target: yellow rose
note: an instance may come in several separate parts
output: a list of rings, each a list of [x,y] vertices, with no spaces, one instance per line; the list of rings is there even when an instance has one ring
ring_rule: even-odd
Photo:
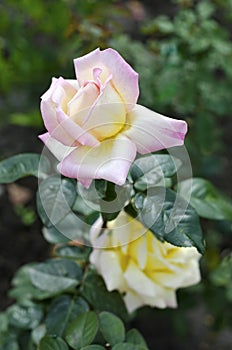
[[[93,226],[91,232],[91,240],[94,247],[90,257],[90,260],[104,280],[109,291],[118,290],[123,293],[125,303],[129,312],[131,312],[144,305],[161,308],[170,307],[174,308],[177,307],[176,294],[176,290],[181,287],[186,287],[198,283],[200,279],[199,260],[201,256],[194,247],[177,247],[166,242],[160,242],[149,230],[145,229],[140,222],[132,218],[123,211],[115,220],[108,223],[108,227],[103,233],[99,235],[102,225],[102,221],[100,218]]]

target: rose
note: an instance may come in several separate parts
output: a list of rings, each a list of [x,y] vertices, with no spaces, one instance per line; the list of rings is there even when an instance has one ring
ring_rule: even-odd
[[[50,88],[42,97],[41,106],[41,111],[45,126],[48,132],[39,137],[59,160],[58,170],[65,176],[78,179],[85,187],[89,187],[93,179],[105,179],[119,185],[124,184],[131,164],[135,159],[137,151],[143,154],[178,145],[182,145],[188,127],[184,121],[171,119],[154,112],[140,105],[136,104],[139,92],[138,83],[138,75],[122,58],[115,50],[109,48],[103,51],[98,49],[84,56],[74,60],[77,80],[66,80],[60,77],[59,79],[53,78]]]
[[[185,287],[196,284],[200,281],[199,259],[200,255],[194,247],[178,247],[168,243],[160,241],[138,221],[132,218],[124,212],[121,212],[115,220],[108,223],[107,229],[100,233],[102,224],[101,218],[94,224],[91,230],[91,240],[94,248],[90,256],[90,260],[104,280],[108,291],[117,290],[123,293],[126,306],[129,312],[131,312],[144,305],[148,305],[160,308],[171,307],[173,308],[177,306],[176,295],[175,291],[181,287]]]

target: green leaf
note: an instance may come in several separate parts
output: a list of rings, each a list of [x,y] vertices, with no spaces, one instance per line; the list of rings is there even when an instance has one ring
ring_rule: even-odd
[[[132,329],[128,331],[126,335],[126,340],[127,342],[135,345],[139,345],[143,346],[148,350],[148,348],[145,340],[141,334],[137,329]]]
[[[19,269],[16,273],[13,279],[12,283],[14,287],[10,290],[9,295],[11,298],[15,298],[19,303],[22,303],[31,299],[41,300],[45,299],[49,297],[51,293],[46,291],[43,291],[37,288],[33,285],[32,284],[30,277],[30,268],[34,266],[33,262],[24,266]]]
[[[9,321],[10,324],[18,328],[23,329],[32,329],[36,327],[37,327],[41,320],[43,315],[42,308],[40,305],[35,304],[28,307],[24,307],[16,304],[8,308],[7,312]]]
[[[40,325],[33,329],[32,333],[31,334],[31,338],[34,344],[35,343],[37,346],[41,340],[45,335],[46,333],[46,326],[44,324],[40,324]]]
[[[74,211],[78,212],[78,213],[88,217],[89,216],[91,216],[94,212],[95,214],[95,209],[94,209],[85,202],[82,197],[78,195],[76,198],[75,202],[72,208],[73,208]]]
[[[194,246],[198,249],[200,253],[204,253],[204,246],[201,228],[199,221],[199,218],[193,207],[187,203],[184,199],[179,196],[173,191],[169,189],[165,189],[158,186],[149,192],[149,196],[141,195],[135,199],[139,202],[139,207],[137,204],[138,218],[149,230],[153,232],[156,237],[162,241],[166,241],[177,246],[184,246],[189,247]],[[142,199],[143,201],[143,205],[141,205]]]
[[[56,256],[68,259],[69,258],[87,262],[89,257],[90,252],[91,254],[91,249],[90,247],[82,246],[76,246],[64,245],[66,246],[57,247],[54,251],[54,253]]]
[[[159,154],[157,155],[151,155],[142,157],[136,160],[133,164],[130,171],[132,178],[135,182],[135,187],[140,190],[144,190],[152,186],[159,186],[163,185],[167,182],[167,178],[169,178],[173,176],[181,166],[181,162],[180,160],[169,155],[163,155]]]
[[[160,177],[160,175],[163,175],[163,177],[170,177],[174,175],[181,165],[181,161],[180,160],[169,155],[163,154],[154,154],[150,155],[144,156],[135,160],[130,170],[131,175],[134,181],[141,177],[145,175],[149,176],[148,175],[156,177],[156,176]]]
[[[48,227],[44,226],[42,230],[43,235],[46,240],[50,243],[52,244],[65,243],[70,241],[70,239],[68,238],[59,231],[58,230],[55,226]]]
[[[116,344],[124,341],[125,337],[125,328],[123,323],[118,317],[113,314],[109,312],[104,311],[99,314],[100,328],[101,331],[106,341],[112,346]]]
[[[120,294],[117,291],[109,292],[106,288],[105,284],[103,280],[100,276],[93,272],[89,272],[86,276],[83,284],[80,289],[81,293],[86,300],[91,304],[96,311],[108,311],[113,313],[118,316],[125,321],[128,320],[128,314],[126,310],[125,305]]]
[[[42,179],[46,177],[49,170],[50,166],[49,162],[47,158],[38,154],[30,153],[24,153],[26,154],[21,154],[13,156],[0,162],[0,183],[10,183],[15,181],[21,178],[32,175],[38,177]]]
[[[69,348],[65,341],[58,337],[46,336],[40,341],[38,348],[38,350],[68,350]]]
[[[65,331],[66,327],[69,325],[72,320],[76,318],[76,316],[89,311],[89,307],[85,300],[80,297],[72,297],[65,295],[63,295],[56,298],[52,303],[48,311],[47,316],[45,320],[46,327],[47,329],[47,333],[51,335],[62,336]]]
[[[215,285],[220,286],[228,286],[230,283],[232,286],[232,254],[230,254],[223,259],[219,265],[215,270],[211,272],[210,277],[211,280]]]
[[[61,176],[55,175],[51,176],[40,183],[37,194],[37,206],[38,212],[43,222],[47,226],[51,226],[51,224],[55,225],[68,215],[70,213],[72,205],[74,204],[76,197],[76,188],[75,184],[72,180],[68,179],[61,179]]]
[[[4,312],[0,312],[0,334],[7,331],[8,327],[8,318],[6,313]]]
[[[119,343],[114,346],[113,346],[112,350],[147,350],[147,347],[141,345],[137,345],[129,343]]]
[[[44,238],[51,242],[51,241],[59,243],[64,243],[73,240],[78,240],[84,243],[89,243],[89,231],[91,224],[85,222],[83,218],[78,216],[71,211],[58,222],[53,222],[54,227],[48,218],[47,219],[48,226],[44,230]],[[95,222],[99,215],[99,212],[98,215],[93,222]]]
[[[191,188],[191,193],[190,204],[194,207],[197,212],[199,216],[210,219],[221,220],[232,220],[232,202],[226,196],[222,194],[208,181],[204,179],[200,178],[194,178],[192,179],[188,179],[179,183],[178,188],[183,197],[185,193],[189,193],[189,189]]]
[[[29,332],[21,332],[18,336],[18,342],[20,346],[20,349],[35,350],[35,343],[34,345],[31,337],[31,333]]]
[[[118,215],[125,205],[130,199],[132,189],[132,185],[128,183],[122,186],[118,186],[110,182],[107,182],[107,187],[104,198],[100,201],[100,210],[102,215],[103,221],[111,221],[115,219]]]
[[[160,16],[159,16],[155,19],[154,24],[155,26],[156,24],[157,28],[161,33],[168,34],[172,33],[174,30],[174,26],[172,22],[167,16],[163,15],[162,15]]]
[[[29,272],[31,281],[34,286],[43,291],[49,292],[52,295],[73,289],[79,284],[82,277],[82,271],[78,264],[73,261],[65,259],[56,259],[52,260],[49,260],[45,263],[35,264],[29,268]]]
[[[226,256],[215,270],[211,272],[210,277],[211,282],[215,285],[220,287],[224,287],[225,289],[225,294],[227,299],[231,302],[232,302],[232,252],[230,255]]]
[[[90,311],[80,315],[74,319],[68,327],[66,332],[66,336],[65,338],[69,345],[76,350],[78,350],[85,346],[90,345],[92,341],[93,341],[98,330],[98,321],[97,314],[92,311]]]
[[[2,335],[0,338],[0,342],[1,350],[20,350],[19,347],[15,334],[9,334],[5,335]]]
[[[212,16],[215,11],[215,9],[212,3],[208,1],[202,1],[197,4],[197,11],[200,17],[204,20]]]
[[[100,345],[99,345],[95,344],[97,345],[93,344],[88,346],[87,346],[80,349],[81,350],[105,350],[105,347],[104,347]]]
[[[153,20],[151,20],[142,27],[142,32],[145,34],[150,34],[155,33],[158,31],[165,34],[169,34],[173,32],[174,30],[174,26],[172,22],[167,16],[163,15],[157,17]]]
[[[101,180],[95,180],[88,189],[84,188],[79,182],[78,185],[78,192],[82,198],[85,203],[85,206],[90,207],[94,211],[102,212],[103,220],[110,221],[116,218],[119,213],[123,208],[130,198],[130,195],[132,188],[131,184],[127,183],[123,186],[118,186],[113,183]]]
[[[107,185],[106,181],[104,180],[97,180],[93,181],[88,189],[83,186],[79,181],[77,184],[77,190],[80,197],[87,207],[92,208],[93,211],[99,211],[99,207],[100,201],[104,198]]]
[[[78,285],[82,277],[82,271],[77,263],[68,259],[54,259],[41,264],[31,263],[20,268],[13,279],[12,283],[14,287],[9,293],[12,298],[16,298],[20,302],[30,299],[43,300],[47,298],[58,294],[66,290],[74,289],[75,286]]]

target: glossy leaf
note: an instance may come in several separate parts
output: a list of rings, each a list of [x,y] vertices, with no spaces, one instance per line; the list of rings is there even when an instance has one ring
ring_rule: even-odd
[[[109,312],[104,311],[99,314],[100,329],[106,341],[112,346],[116,344],[124,341],[125,337],[125,328],[123,323],[118,317],[113,314]]]
[[[78,216],[70,210],[71,211],[65,215],[60,221],[51,223],[47,216],[47,224],[45,223],[46,226],[43,229],[44,238],[50,243],[64,243],[70,241],[78,241],[84,244],[86,239],[88,243],[89,235],[90,224],[85,222],[84,218]],[[96,217],[94,221],[96,221]],[[99,217],[99,212],[98,215]]]
[[[89,307],[85,300],[80,297],[72,297],[67,295],[63,295],[58,297],[54,300],[49,308],[45,321],[46,326],[48,334],[56,336],[62,336],[70,322],[74,319],[79,315],[88,311],[89,311]]]
[[[46,333],[46,326],[44,324],[40,324],[40,325],[33,329],[32,333],[31,334],[31,338],[34,344],[35,343],[37,346],[41,340],[45,335]]]
[[[47,226],[55,225],[58,223],[70,213],[72,205],[74,204],[76,197],[76,189],[75,184],[72,180],[68,179],[61,179],[60,176],[55,175],[51,176],[40,183],[39,188],[37,194],[37,209],[40,216],[43,222]]]
[[[200,178],[194,178],[192,179],[188,179],[179,183],[178,187],[181,192],[183,196],[191,187],[191,194],[190,203],[195,209],[199,215],[205,218],[211,219],[222,220],[232,220],[232,201],[224,195],[219,192],[210,182],[204,179]]]
[[[149,196],[142,195],[135,197],[135,207],[137,203],[138,218],[148,229],[154,233],[158,239],[166,241],[177,246],[196,247],[200,253],[204,253],[204,246],[201,227],[199,222],[199,218],[193,207],[186,202],[185,200],[169,189],[164,190],[163,188],[157,187],[152,192],[150,191]]]
[[[51,295],[59,293],[75,288],[79,284],[82,277],[82,271],[80,267],[73,261],[65,259],[53,259],[55,260],[50,260],[45,263],[41,263],[33,265],[29,268],[29,272],[31,281],[34,286],[43,291],[51,293]]]
[[[96,313],[92,311],[89,311],[78,316],[74,319],[68,327],[66,331],[66,336],[65,338],[67,342],[70,346],[76,350],[80,350],[83,347],[91,344],[94,339],[96,334],[98,330],[98,321]]]
[[[144,190],[148,187],[153,186],[158,186],[165,185],[167,178],[172,177],[177,171],[181,165],[181,161],[180,160],[169,155],[164,155],[159,154],[155,155],[151,155],[139,158],[133,164],[130,171],[131,176],[135,183],[135,187],[140,190]]]
[[[43,235],[46,240],[50,243],[52,244],[65,243],[70,241],[70,239],[68,238],[59,231],[58,230],[55,226],[48,227],[44,226],[42,230]]]
[[[67,245],[63,245],[65,246],[58,247],[54,250],[54,254],[59,257],[63,258],[67,258],[74,259],[81,261],[88,261],[88,258],[91,251],[91,248],[89,247],[83,246]]]
[[[12,282],[13,288],[10,290],[9,295],[12,298],[16,299],[19,303],[23,303],[25,301],[32,299],[38,300],[42,300],[47,298],[49,297],[51,293],[46,291],[43,291],[37,288],[32,284],[30,276],[30,268],[34,266],[36,264],[31,263],[24,266],[19,269],[16,273],[14,277]]]
[[[68,350],[69,348],[65,341],[59,337],[45,336],[40,342],[38,348],[38,350]]]
[[[136,345],[140,345],[143,346],[148,350],[148,348],[145,340],[141,334],[137,329],[132,329],[128,331],[126,335],[126,342]]]
[[[27,307],[22,306],[15,304],[8,308],[7,312],[8,316],[9,322],[12,326],[22,329],[32,329],[39,325],[38,324],[41,320],[43,315],[42,308],[40,305],[33,304]]]
[[[105,350],[105,347],[101,346],[102,345],[93,344],[88,346],[87,346],[80,349],[81,350]]]
[[[19,154],[6,159],[0,162],[0,183],[10,183],[15,181],[21,178],[32,175],[38,177],[42,179],[46,177],[50,167],[48,159],[38,154],[30,153],[23,154]]]
[[[126,310],[125,305],[120,294],[116,291],[110,292],[109,293],[102,278],[94,272],[90,272],[85,278],[85,283],[83,283],[80,289],[83,296],[96,311],[108,311],[113,313],[121,318],[121,319],[126,320],[128,319],[128,314]]]

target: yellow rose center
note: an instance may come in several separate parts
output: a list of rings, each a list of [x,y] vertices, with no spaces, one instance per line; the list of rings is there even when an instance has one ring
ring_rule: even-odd
[[[109,82],[101,93],[97,85],[93,82],[90,82],[78,90],[77,94],[68,102],[68,113],[69,117],[89,133],[96,137],[100,141],[116,135],[124,126],[126,119],[126,110],[124,102],[111,83]]]

